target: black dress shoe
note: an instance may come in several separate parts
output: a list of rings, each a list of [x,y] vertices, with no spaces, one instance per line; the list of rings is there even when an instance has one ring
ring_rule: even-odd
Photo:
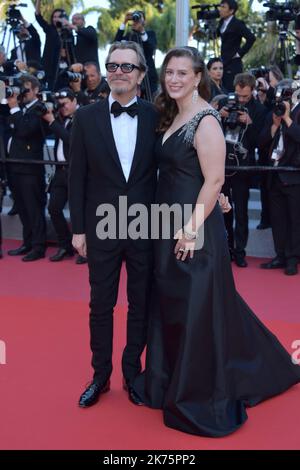
[[[22,261],[27,262],[35,261],[41,259],[45,257],[45,254],[36,250],[33,249],[26,255],[22,258]]]
[[[267,223],[260,222],[257,226],[256,229],[259,230],[263,230],[267,229],[271,227],[271,225]]]
[[[87,258],[80,255],[79,254],[76,260],[76,264],[80,265],[82,264],[86,264],[87,262]]]
[[[17,256],[24,255],[30,252],[33,249],[30,247],[28,247],[24,245],[21,245],[19,248],[15,249],[8,250],[7,254],[10,256]]]
[[[277,269],[284,268],[285,266],[285,262],[279,258],[277,257],[268,262],[264,263],[263,263],[259,266],[263,269]]]
[[[284,273],[287,275],[294,275],[298,274],[298,270],[297,263],[287,263]]]
[[[15,203],[9,211],[8,211],[7,215],[12,216],[14,216],[18,214],[18,213]]]
[[[53,256],[49,257],[49,260],[52,262],[57,262],[61,261],[65,258],[69,258],[74,256],[74,254],[73,250],[70,249],[68,250],[64,248],[60,248]]]
[[[134,404],[138,406],[143,406],[145,405],[133,388],[127,380],[123,379],[123,389],[128,393],[128,397],[130,401]]]
[[[100,383],[93,381],[86,389],[80,397],[79,401],[78,403],[79,407],[84,408],[91,406],[97,402],[99,400],[100,394],[108,392],[110,389],[110,380],[109,380],[103,385],[100,384]]]
[[[235,264],[239,267],[247,267],[248,265],[248,264],[244,256],[242,255],[235,255]]]

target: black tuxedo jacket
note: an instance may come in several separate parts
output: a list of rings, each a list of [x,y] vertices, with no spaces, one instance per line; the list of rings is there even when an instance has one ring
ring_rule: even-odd
[[[156,165],[154,157],[154,147],[156,138],[157,114],[153,106],[144,100],[138,99],[139,110],[138,115],[137,140],[131,170],[128,181],[124,177],[112,132],[108,99],[81,108],[76,112],[71,133],[69,183],[69,199],[70,211],[73,233],[78,234],[86,234],[88,247],[94,247],[106,250],[111,250],[118,246],[121,240],[115,239],[99,240],[96,234],[96,227],[101,217],[95,215],[97,208],[100,204],[107,203],[115,206],[118,222],[118,205],[120,196],[127,196],[128,207],[136,203],[141,203],[148,207],[154,201],[157,175]],[[135,243],[135,247],[143,250],[150,247],[151,241],[139,239],[129,243]]]
[[[90,61],[99,64],[98,53],[98,39],[96,30],[91,26],[79,28],[77,34],[75,49],[75,55],[76,61],[83,64]]]
[[[30,33],[31,37],[29,40],[25,41],[25,45],[26,63],[30,60],[34,60],[40,62],[41,62],[41,54],[40,50],[41,46],[41,43],[39,35],[33,25],[29,25],[31,26],[28,26],[28,30]],[[17,55],[17,48],[15,48],[11,50],[11,57],[10,59],[14,61],[18,58]]]
[[[54,155],[56,160],[57,160],[57,151],[59,140],[61,139],[63,143],[63,150],[64,156],[67,162],[69,160],[69,156],[70,140],[72,124],[73,120],[71,119],[67,125],[68,126],[64,127],[64,123],[60,121],[56,120],[49,126],[50,131],[55,135]]]
[[[283,126],[284,154],[280,161],[279,167],[282,166],[294,166],[300,169],[300,104],[298,104],[291,114],[291,118],[293,122],[289,128],[284,123]],[[267,151],[270,157],[269,161],[271,166],[274,163],[271,159],[272,150],[276,148],[280,137],[280,131],[278,130],[273,139],[271,135],[271,129],[273,120],[271,111],[267,117],[265,125],[260,137],[260,146],[263,150]],[[278,175],[281,181],[285,185],[300,185],[300,171],[296,172],[282,172],[278,171]],[[272,173],[268,175],[268,185],[270,186],[272,179]]]
[[[221,33],[221,30],[224,20],[220,21],[218,26],[217,33],[221,38],[221,57],[224,63],[224,66],[226,66],[230,63],[234,56],[238,53],[241,58],[249,51],[255,41],[255,36],[245,24],[244,22],[238,19],[234,16],[231,20],[226,29],[224,33]],[[241,44],[243,37],[246,41],[242,47]]]
[[[10,146],[8,158],[22,159],[24,161],[32,159],[43,160],[43,146],[45,138],[45,133],[46,125],[36,113],[34,104],[23,114],[22,110],[19,111],[9,116],[9,120],[12,134],[12,138]],[[28,164],[17,163],[9,165],[9,169],[16,173],[40,175],[44,174],[44,165],[38,164]]]

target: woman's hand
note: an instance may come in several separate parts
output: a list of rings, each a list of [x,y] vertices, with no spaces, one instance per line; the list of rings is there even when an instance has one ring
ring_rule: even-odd
[[[220,206],[223,213],[225,213],[229,212],[232,208],[231,204],[229,202],[228,197],[221,193],[219,196],[218,201]]]
[[[175,247],[174,252],[176,256],[176,259],[183,261],[187,258],[188,254],[189,254],[191,259],[192,257],[193,259],[196,240],[189,240],[185,238],[183,229],[180,229],[175,235],[173,239],[178,240]]]

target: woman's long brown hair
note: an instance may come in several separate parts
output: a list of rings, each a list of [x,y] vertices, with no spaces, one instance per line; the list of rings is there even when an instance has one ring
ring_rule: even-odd
[[[174,57],[186,57],[191,59],[195,74],[201,72],[201,79],[198,88],[199,95],[205,100],[209,100],[210,96],[210,87],[208,74],[204,62],[197,49],[189,47],[172,48],[166,55],[161,68],[160,78],[161,90],[160,94],[157,97],[155,103],[160,115],[160,120],[158,130],[160,132],[166,131],[171,125],[178,112],[176,101],[169,96],[166,90],[165,81],[165,74],[169,61]]]

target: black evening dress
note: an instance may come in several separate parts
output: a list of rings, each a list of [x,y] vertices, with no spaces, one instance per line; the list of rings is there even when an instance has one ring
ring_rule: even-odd
[[[201,250],[195,251],[194,258],[183,261],[177,260],[174,254],[175,239],[160,239],[155,242],[155,286],[150,315],[149,330],[145,372],[137,378],[134,386],[136,391],[150,407],[162,409],[165,425],[187,433],[213,437],[221,437],[236,431],[247,419],[246,407],[255,405],[268,398],[281,393],[300,381],[300,367],[292,363],[291,357],[275,337],[259,320],[236,291],[231,266],[223,217],[218,203],[204,223],[204,245]],[[199,113],[183,127],[173,134],[162,144],[162,137],[158,139],[156,152],[158,157],[159,177],[156,202],[160,204],[195,204],[204,180],[196,151],[193,146],[193,138],[200,121],[207,115],[212,115],[219,119],[216,111],[209,109]]]

